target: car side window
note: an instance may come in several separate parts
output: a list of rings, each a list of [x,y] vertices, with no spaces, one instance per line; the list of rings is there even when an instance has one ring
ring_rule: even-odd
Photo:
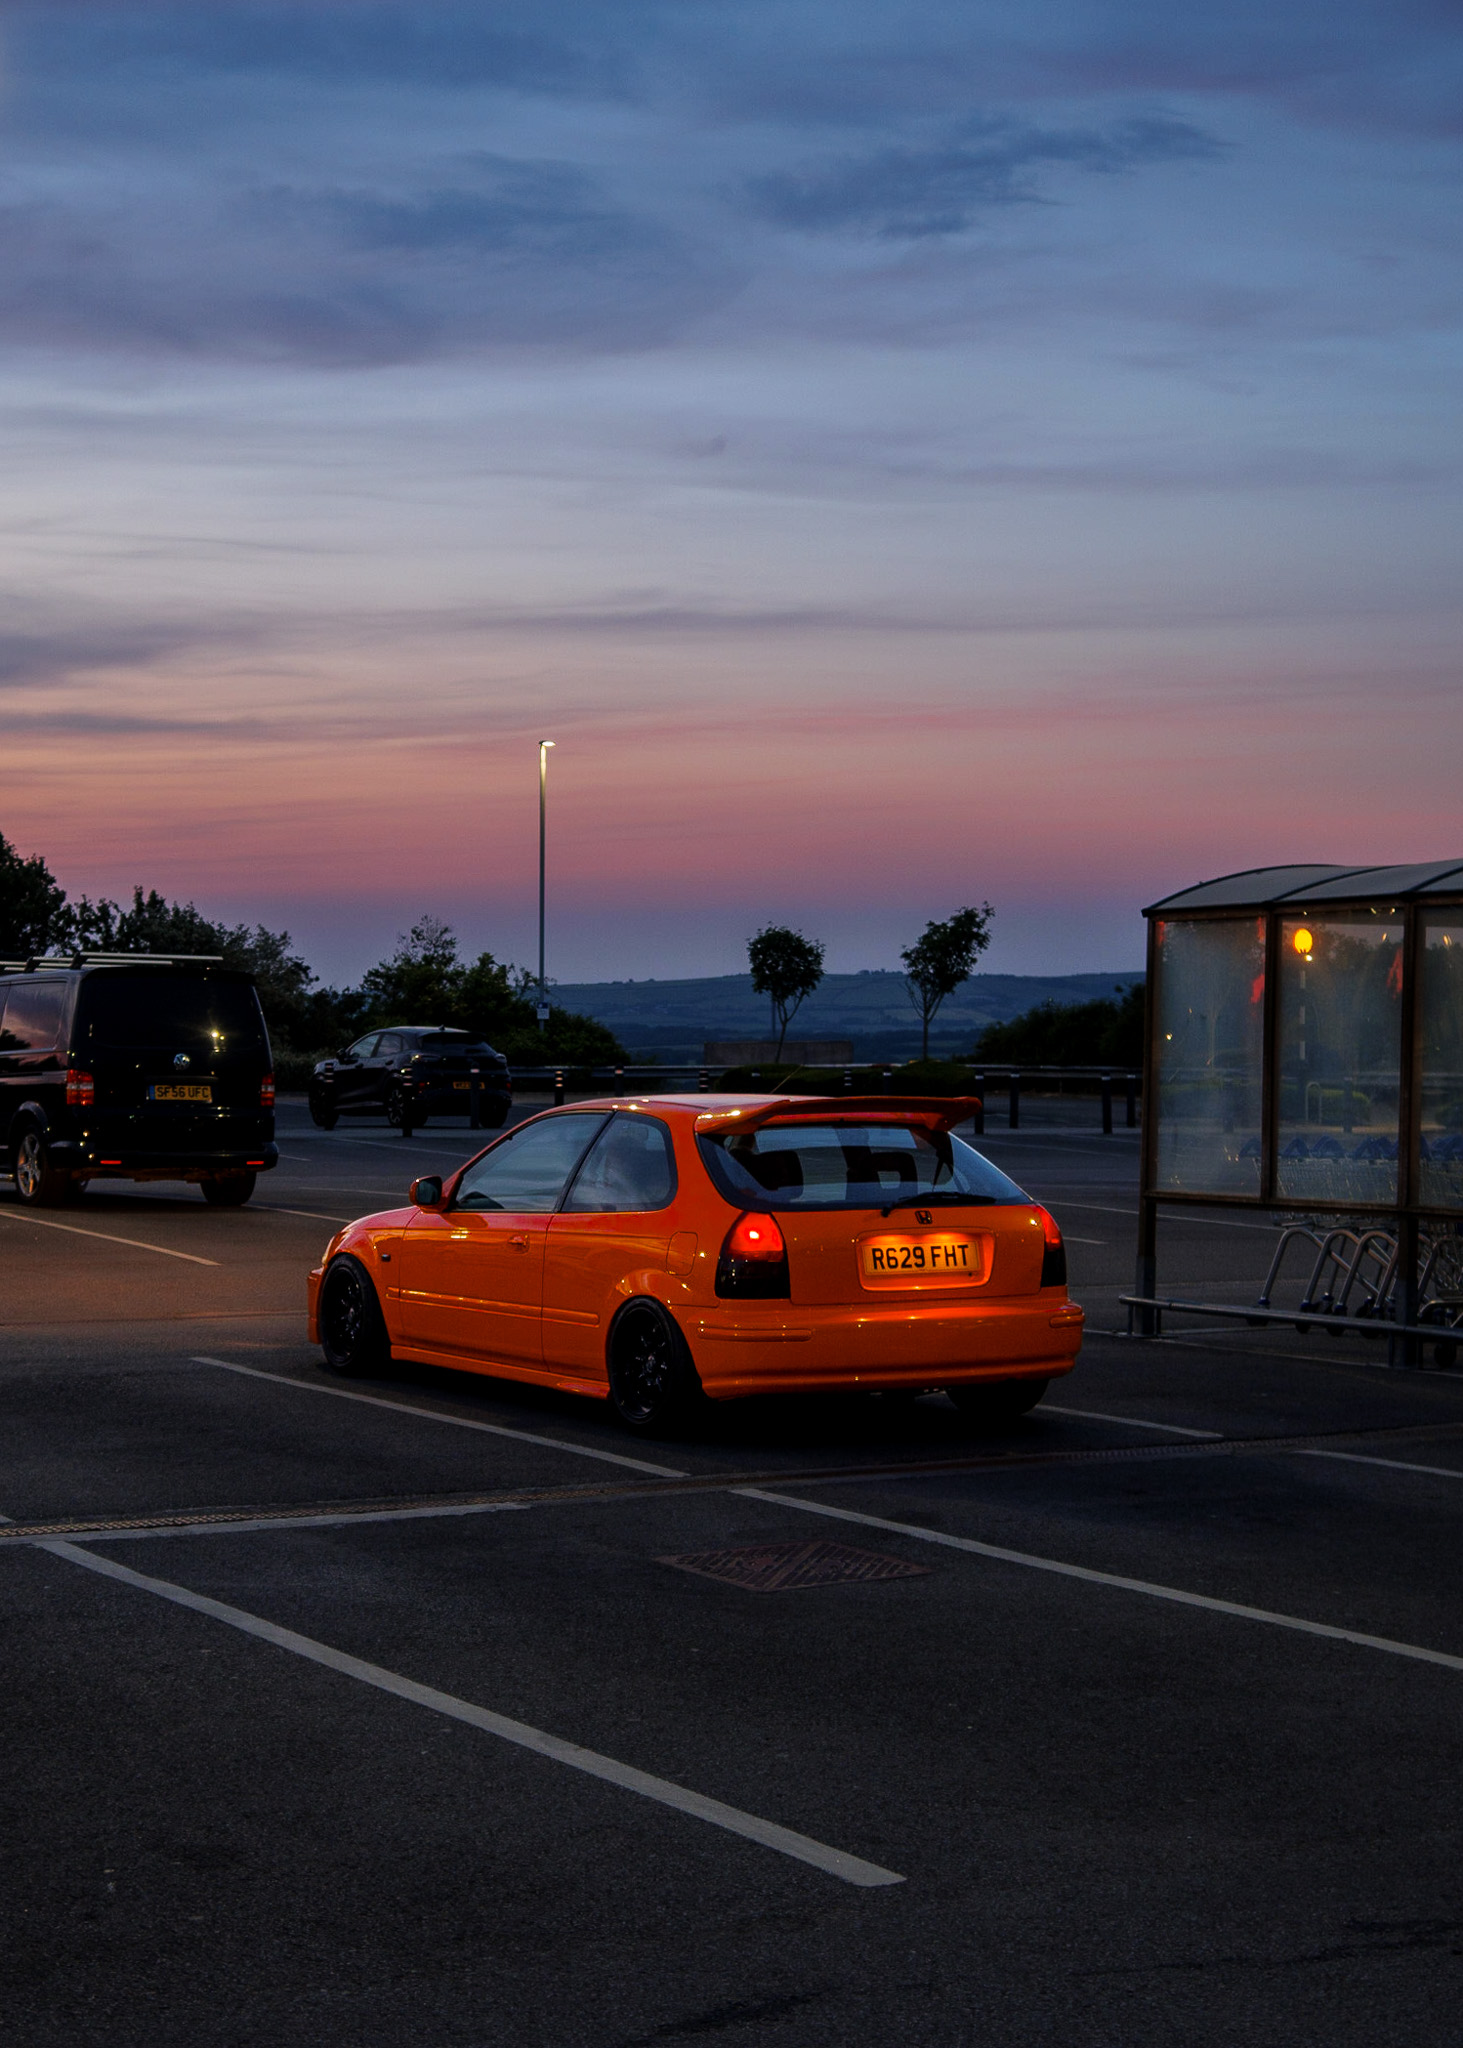
[[[570,1113],[523,1125],[467,1169],[457,1187],[452,1206],[458,1209],[501,1210],[540,1213],[553,1211],[572,1172],[605,1120],[601,1113]]]
[[[11,984],[5,999],[3,1047],[8,1050],[48,1050],[57,1045],[61,1030],[67,985],[60,982],[30,982]]]
[[[402,1054],[403,1040],[399,1033],[383,1032],[380,1036],[375,1049],[375,1056],[379,1058],[393,1058]]]
[[[361,1060],[371,1057],[374,1051],[380,1034],[372,1033],[359,1039],[347,1049],[350,1055]]]
[[[620,1114],[601,1133],[578,1172],[564,1206],[565,1213],[621,1213],[648,1212],[665,1208],[674,1195],[676,1183],[673,1151],[669,1131],[659,1120],[637,1115]]]

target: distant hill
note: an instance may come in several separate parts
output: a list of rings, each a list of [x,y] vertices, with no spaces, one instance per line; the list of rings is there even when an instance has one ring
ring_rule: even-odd
[[[554,985],[554,1001],[606,1024],[632,1054],[651,1059],[699,1059],[705,1040],[761,1037],[769,1031],[770,1015],[768,1001],[752,991],[750,974],[679,980],[656,980]],[[790,1034],[800,1039],[851,1038],[856,1060],[909,1057],[920,1052],[920,1030],[899,972],[875,971],[853,974],[830,974],[798,1013]],[[1005,1021],[1042,1002],[1087,1003],[1144,978],[1138,971],[1046,977],[978,973],[946,1002],[931,1033],[931,1051],[956,1057],[971,1050],[977,1033],[990,1021]]]

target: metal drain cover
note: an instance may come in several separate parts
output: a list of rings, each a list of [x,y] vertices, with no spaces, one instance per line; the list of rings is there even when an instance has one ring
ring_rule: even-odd
[[[932,1568],[886,1554],[869,1552],[824,1539],[754,1545],[660,1558],[656,1561],[752,1591],[771,1593],[839,1583],[867,1583],[927,1575]]]

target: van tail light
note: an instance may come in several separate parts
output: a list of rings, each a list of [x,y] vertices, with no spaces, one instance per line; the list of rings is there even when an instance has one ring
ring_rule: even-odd
[[[274,1077],[271,1072],[262,1079],[260,1087],[260,1108],[272,1110],[275,1106],[275,1084]]]
[[[1037,1211],[1043,1227],[1044,1245],[1040,1284],[1042,1288],[1060,1286],[1065,1287],[1067,1283],[1067,1262],[1065,1248],[1060,1229],[1052,1215],[1043,1207]]]
[[[71,1067],[66,1073],[66,1103],[68,1107],[89,1107],[95,1104],[95,1086],[93,1074]]]
[[[774,1217],[765,1213],[743,1212],[725,1236],[717,1266],[714,1290],[719,1298],[787,1299],[791,1294],[785,1239]]]

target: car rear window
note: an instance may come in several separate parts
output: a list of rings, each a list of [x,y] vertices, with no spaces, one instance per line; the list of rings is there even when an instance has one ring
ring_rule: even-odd
[[[445,1033],[424,1034],[417,1042],[417,1049],[430,1053],[452,1053],[477,1056],[494,1056],[494,1048],[482,1041]]]
[[[179,1047],[213,1054],[249,1052],[268,1056],[268,1041],[255,990],[250,982],[224,977],[182,974],[162,969],[135,973],[107,972],[86,977],[77,1010],[80,1030],[93,1045],[125,1049]]]
[[[953,1135],[902,1124],[777,1123],[752,1130],[702,1134],[699,1148],[719,1192],[737,1205],[770,1209],[876,1208],[902,1199],[935,1203],[1026,1204],[1032,1198],[972,1147]]]

